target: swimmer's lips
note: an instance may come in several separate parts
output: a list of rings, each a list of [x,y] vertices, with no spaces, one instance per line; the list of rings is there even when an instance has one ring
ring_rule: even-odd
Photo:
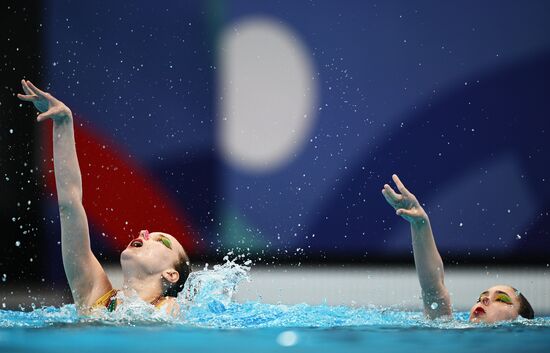
[[[138,238],[133,240],[132,240],[128,246],[129,247],[134,247],[138,248],[143,246],[143,240]]]
[[[486,312],[481,306],[479,306],[473,311],[472,315],[475,317],[478,317],[487,313]]]

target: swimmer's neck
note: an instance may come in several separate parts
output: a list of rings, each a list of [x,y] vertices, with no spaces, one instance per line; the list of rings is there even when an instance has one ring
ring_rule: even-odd
[[[137,294],[143,301],[147,302],[151,302],[157,300],[161,297],[163,291],[161,285],[161,281],[156,280],[156,276],[149,276],[144,278],[128,276],[124,276],[122,290],[125,296],[129,296]]]

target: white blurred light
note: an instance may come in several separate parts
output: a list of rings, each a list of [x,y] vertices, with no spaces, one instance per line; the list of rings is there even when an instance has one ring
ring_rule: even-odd
[[[295,345],[298,341],[298,335],[293,331],[284,331],[279,334],[277,338],[277,343],[282,346],[287,347],[289,347]]]
[[[304,144],[313,124],[318,90],[309,50],[287,26],[266,18],[251,18],[239,22],[227,28],[221,37],[218,47],[221,73],[219,91],[219,104],[218,143],[225,159],[233,166],[256,172],[270,171],[290,161]]]

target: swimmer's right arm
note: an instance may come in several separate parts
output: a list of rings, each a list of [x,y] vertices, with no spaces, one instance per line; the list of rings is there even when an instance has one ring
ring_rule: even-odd
[[[54,168],[60,216],[62,245],[62,253],[64,269],[71,289],[74,301],[80,312],[84,311],[90,306],[102,295],[113,288],[104,270],[91,250],[87,217],[82,202],[82,186],[81,175],[77,157],[75,144],[72,113],[68,107],[50,94],[42,91],[36,87],[29,81],[22,80],[22,86],[25,94],[18,94],[18,98],[24,101],[32,102],[41,113],[37,118],[39,122],[50,119],[53,121]]]
[[[436,246],[428,216],[414,195],[409,191],[408,191],[395,173],[392,177],[400,193],[399,195],[386,183],[382,192],[388,203],[396,210],[396,214],[410,222],[415,265],[421,288],[425,314],[432,319],[444,316],[450,316],[452,312],[450,298],[448,291],[444,283],[444,270],[442,260]]]

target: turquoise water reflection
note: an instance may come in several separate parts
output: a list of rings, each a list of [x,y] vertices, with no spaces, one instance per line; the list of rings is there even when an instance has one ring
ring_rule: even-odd
[[[40,308],[30,312],[0,310],[0,352],[90,352],[128,350],[135,352],[149,352],[160,349],[183,351],[193,350],[219,352],[234,349],[240,352],[266,352],[284,350],[323,352],[399,352],[453,352],[498,350],[502,352],[533,352],[550,351],[550,317],[540,317],[533,320],[521,319],[496,325],[469,324],[468,313],[456,313],[453,320],[426,320],[421,312],[408,312],[391,308],[335,306],[301,304],[295,305],[269,304],[258,302],[236,303],[231,300],[238,283],[247,278],[248,268],[228,261],[226,264],[195,272],[178,300],[182,309],[182,316],[176,319],[163,314],[146,303],[127,296],[114,313],[99,313],[93,317],[79,317],[73,305]]]

